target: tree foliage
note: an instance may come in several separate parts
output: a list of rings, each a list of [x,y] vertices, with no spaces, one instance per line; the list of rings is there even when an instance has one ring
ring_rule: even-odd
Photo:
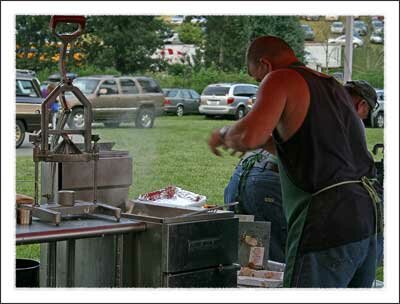
[[[150,56],[163,44],[159,34],[164,28],[162,21],[152,16],[94,16],[88,19],[88,27],[90,31],[98,37],[98,43],[94,44],[97,50],[93,50],[93,45],[92,43],[90,62],[94,64],[106,65],[110,66],[110,60],[115,68],[122,73],[133,73],[145,70],[156,62]]]
[[[249,19],[250,36],[251,40],[259,36],[266,35],[270,35],[278,37],[286,41],[291,47],[294,50],[297,57],[302,60],[304,55],[304,33],[300,25],[299,17],[295,16],[250,16]]]
[[[247,18],[244,16],[207,16],[207,23],[205,44],[204,57],[204,61],[207,66],[211,66],[214,65],[224,71],[243,69],[245,62],[244,58],[244,53],[249,40],[247,28]]]
[[[162,34],[169,28],[161,19],[154,16],[88,16],[85,33],[71,48],[72,58],[77,54],[85,55],[78,61],[70,60],[68,65],[92,65],[104,68],[114,68],[122,74],[139,73],[148,70],[165,70],[163,62],[151,58],[155,51],[162,46]],[[207,16],[207,23],[200,26],[185,22],[177,29],[183,42],[197,45],[202,48],[196,61],[196,71],[203,67],[214,67],[223,71],[245,71],[245,52],[251,40],[260,35],[274,35],[282,38],[290,44],[301,59],[303,55],[304,39],[298,18],[293,16]],[[49,29],[50,16],[17,16],[16,23],[17,35],[16,40],[18,48],[17,61],[17,68],[29,68],[38,71],[45,69],[58,69],[54,57],[58,50],[57,41]],[[32,57],[31,48],[36,50]],[[205,34],[201,28],[205,28]]]
[[[40,15],[42,16],[34,16],[16,15],[16,46],[17,68],[26,69],[32,69],[37,70],[38,65],[45,68],[54,64],[51,57],[58,53],[58,48],[56,44],[56,38],[52,36],[49,26],[50,16]]]
[[[255,37],[263,35],[271,35],[279,37],[285,40],[294,50],[297,56],[301,59],[303,58],[304,40],[304,35],[301,29],[298,17],[292,16],[208,16],[205,47],[205,64],[210,65],[214,64],[219,68],[223,70],[241,70],[245,69],[245,56],[246,50],[249,44]]]
[[[194,25],[188,22],[185,22],[178,28],[179,38],[183,43],[188,44],[195,44],[201,46],[204,38],[204,35],[199,25]]]

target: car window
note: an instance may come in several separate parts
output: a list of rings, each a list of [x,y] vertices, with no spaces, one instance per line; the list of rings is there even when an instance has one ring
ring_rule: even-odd
[[[252,97],[256,92],[256,88],[251,86],[236,86],[234,90],[234,96]]]
[[[16,84],[16,96],[36,97],[40,97],[33,84],[30,80],[21,80],[17,79]]]
[[[83,94],[92,94],[95,90],[99,82],[99,80],[94,79],[76,78],[75,80],[74,78],[73,85],[77,87],[78,87]],[[67,95],[73,94],[71,92],[67,92]]]
[[[190,93],[193,99],[197,99],[201,97],[200,96],[196,91],[192,90],[190,90]]]
[[[245,96],[246,94],[245,87],[241,86],[237,86],[234,88],[233,95],[236,96]]]
[[[137,79],[140,84],[142,87],[144,93],[162,93],[162,91],[158,84],[152,79],[151,79],[139,78],[141,79]]]
[[[183,90],[182,89],[181,94],[184,99],[190,99],[191,97],[191,96],[187,90]]]
[[[213,86],[209,86],[203,91],[202,95],[208,95],[223,96],[227,95],[229,92],[230,87]]]
[[[165,96],[168,97],[178,97],[179,93],[179,90],[173,89],[175,90],[167,90],[169,91],[165,92]]]
[[[120,79],[121,93],[124,94],[138,94],[139,92],[135,82],[131,79]]]
[[[99,89],[107,89],[107,93],[104,95],[109,95],[118,94],[118,90],[116,81],[112,79],[108,79],[108,80],[103,81],[103,83],[101,84]]]

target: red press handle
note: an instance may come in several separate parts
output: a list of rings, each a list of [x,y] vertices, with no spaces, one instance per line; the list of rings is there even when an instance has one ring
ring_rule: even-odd
[[[86,20],[85,16],[69,16],[55,15],[51,17],[50,22],[50,27],[53,33],[60,38],[73,38],[78,36],[82,33],[85,28]],[[56,25],[60,23],[71,23],[78,24],[79,28],[74,32],[70,34],[60,34],[56,33]]]

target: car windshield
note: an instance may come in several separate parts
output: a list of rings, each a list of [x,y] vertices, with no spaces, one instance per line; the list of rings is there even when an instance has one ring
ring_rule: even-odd
[[[211,86],[209,87],[208,87],[203,91],[203,95],[211,95],[220,96],[224,96],[228,94],[230,88],[229,87]]]
[[[83,94],[92,94],[95,90],[99,82],[99,80],[95,79],[77,78],[73,81],[73,85],[77,87],[81,90]]]
[[[362,22],[354,22],[354,27],[363,27],[364,25],[364,23]]]
[[[165,92],[165,96],[168,97],[176,97],[178,95],[179,91],[180,90],[172,89],[174,90],[169,90]]]
[[[331,24],[334,26],[332,27],[342,27],[342,24],[338,23],[334,24],[336,23]]]

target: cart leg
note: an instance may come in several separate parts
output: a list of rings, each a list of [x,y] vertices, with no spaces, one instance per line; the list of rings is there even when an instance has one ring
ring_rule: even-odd
[[[122,274],[123,254],[123,234],[117,234],[115,237],[116,247],[116,251],[115,270],[115,287],[122,287]]]
[[[56,277],[57,265],[56,261],[57,251],[57,242],[49,242],[48,247],[48,251],[47,260],[48,258],[47,265],[47,286],[50,287],[56,287]]]
[[[74,287],[75,269],[75,241],[76,240],[72,239],[67,241],[67,287]]]

